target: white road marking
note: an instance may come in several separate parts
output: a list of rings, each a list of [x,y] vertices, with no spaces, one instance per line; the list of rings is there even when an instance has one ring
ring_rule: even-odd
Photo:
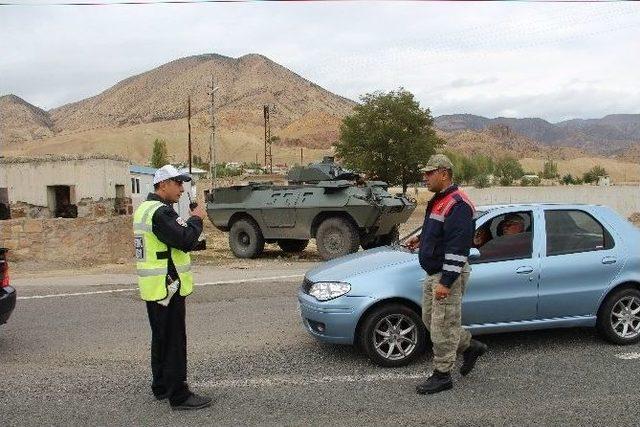
[[[631,352],[629,353],[624,353],[616,354],[616,357],[620,359],[627,360],[629,360],[640,359],[640,352]]]
[[[138,291],[137,287],[133,288],[125,288],[110,290],[93,291],[85,292],[67,293],[29,296],[17,297],[18,300],[42,299],[58,297],[66,297],[90,295]],[[296,275],[274,276],[268,277],[252,278],[232,280],[226,280],[211,282],[199,283],[193,285],[195,286],[206,286],[219,285],[234,284],[252,282],[271,281],[287,279],[300,278],[304,277],[304,274],[298,274]]]
[[[232,380],[209,380],[193,383],[199,387],[208,388],[231,388],[254,387],[296,386],[303,386],[319,384],[366,382],[373,382],[395,380],[408,380],[426,379],[427,373],[409,373],[403,374],[381,373],[379,374],[357,375],[346,375],[315,377],[305,377],[277,376],[258,378],[251,378]]]

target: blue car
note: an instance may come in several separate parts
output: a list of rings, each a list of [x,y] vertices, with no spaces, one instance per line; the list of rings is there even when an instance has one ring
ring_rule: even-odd
[[[463,325],[474,334],[506,332],[565,327],[596,327],[605,339],[617,344],[632,344],[640,341],[640,230],[609,208],[595,205],[516,204],[479,207],[476,216],[476,235],[470,257],[472,271],[463,300]],[[429,342],[428,334],[421,319],[422,285],[426,275],[418,263],[418,254],[400,245],[378,248],[353,254],[327,262],[307,273],[298,294],[300,311],[305,329],[318,340],[330,343],[359,345],[374,363],[384,366],[401,366],[409,363],[425,351]],[[505,218],[513,219],[515,214],[524,224],[518,233],[506,232]]]

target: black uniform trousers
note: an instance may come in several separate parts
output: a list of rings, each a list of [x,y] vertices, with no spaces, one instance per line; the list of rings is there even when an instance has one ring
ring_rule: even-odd
[[[167,394],[171,405],[181,405],[191,394],[186,383],[187,369],[185,314],[185,297],[181,296],[176,292],[166,307],[154,302],[147,302],[147,310],[152,333],[151,350],[151,364],[153,380],[152,385],[152,391],[156,397]]]

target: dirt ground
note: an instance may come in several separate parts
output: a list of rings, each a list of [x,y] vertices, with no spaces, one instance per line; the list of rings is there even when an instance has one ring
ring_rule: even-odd
[[[207,241],[207,249],[203,251],[193,252],[192,257],[195,262],[203,264],[217,264],[235,261],[249,265],[256,262],[253,260],[237,260],[229,248],[228,239],[228,233],[222,232],[218,230],[212,225],[210,221],[205,220],[205,233]],[[281,251],[277,244],[267,244],[261,258],[272,259],[280,259],[290,261],[322,261],[316,250],[315,240],[311,240],[305,250],[298,254],[288,254]],[[400,230],[401,237],[411,232],[421,225],[424,217],[424,206],[418,206],[407,222],[401,225]]]

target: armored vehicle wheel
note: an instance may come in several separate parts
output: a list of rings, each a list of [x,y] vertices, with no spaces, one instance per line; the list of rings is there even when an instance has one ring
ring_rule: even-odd
[[[332,217],[324,220],[318,228],[316,235],[316,241],[319,253],[322,258],[327,260],[342,256],[357,251],[360,243],[357,229],[346,219],[337,217]]]
[[[277,241],[279,247],[285,252],[289,253],[293,253],[302,252],[307,246],[309,241],[307,240],[283,239]]]
[[[236,257],[243,258],[254,258],[260,255],[263,251],[265,242],[261,231],[258,225],[253,220],[247,219],[241,219],[233,223],[229,233],[229,244],[232,251]]]

